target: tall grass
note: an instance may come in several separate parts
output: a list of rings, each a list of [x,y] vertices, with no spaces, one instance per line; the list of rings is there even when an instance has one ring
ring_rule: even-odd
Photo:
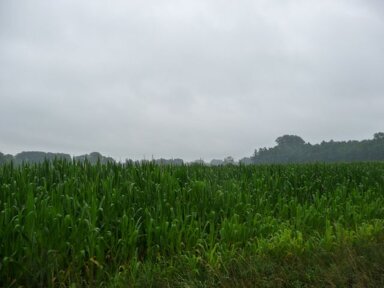
[[[281,277],[283,282],[261,282],[261,286],[274,283],[278,286],[297,281],[313,285],[323,276],[315,267],[320,266],[333,271],[332,283],[360,282],[346,277],[339,280],[340,273],[332,270],[329,261],[347,269],[363,269],[362,274],[378,283],[383,280],[383,259],[371,256],[373,249],[384,256],[384,163],[283,165],[206,167],[202,166],[158,166],[151,163],[141,165],[123,164],[91,165],[87,163],[73,163],[62,161],[54,161],[36,165],[25,165],[16,167],[11,164],[0,166],[0,287],[32,286],[51,287],[78,285],[83,286],[170,286],[187,284],[194,286],[243,286],[254,284],[256,275]],[[284,271],[276,269],[275,264],[282,261],[287,265]],[[305,269],[305,276],[296,275],[300,269]],[[370,264],[367,257],[377,259]]]

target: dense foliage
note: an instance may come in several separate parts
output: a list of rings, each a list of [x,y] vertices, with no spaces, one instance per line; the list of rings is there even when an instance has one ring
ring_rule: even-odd
[[[304,141],[301,137],[294,135],[285,135],[277,138],[276,140],[277,146],[270,148],[261,148],[255,152],[249,163],[259,164],[282,163],[297,163],[320,162],[345,162],[368,161],[384,161],[384,133],[380,132],[379,133],[375,133],[373,139],[360,141],[343,141],[339,142],[335,141],[323,142],[322,143],[313,145]]]
[[[58,159],[67,161],[71,161],[72,157],[68,154],[62,153],[55,153],[36,151],[26,151],[19,153],[14,156],[9,154],[4,155],[4,154],[0,152],[0,165],[3,164],[12,162],[17,165],[20,165],[24,163],[32,163],[30,164],[41,163],[46,160],[51,161]],[[73,160],[82,162],[86,161],[86,160],[92,164],[96,164],[98,162],[105,164],[109,162],[114,162],[113,158],[104,156],[97,152],[91,152],[93,153],[73,157]]]
[[[270,287],[337,286],[384,287],[384,163],[283,165],[206,167],[198,165],[188,166],[160,166],[149,163],[144,165],[111,163],[93,166],[86,162],[53,161],[40,164],[17,166],[7,164],[0,167],[0,287],[35,286],[70,287],[94,286],[219,287]]]

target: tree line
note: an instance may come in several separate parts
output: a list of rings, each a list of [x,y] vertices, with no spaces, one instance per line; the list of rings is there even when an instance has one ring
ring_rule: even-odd
[[[77,161],[82,162],[87,161],[91,163],[91,164],[95,164],[99,162],[103,164],[110,162],[115,162],[113,158],[104,156],[98,152],[94,152],[87,154],[72,157],[68,154],[62,153],[55,153],[36,151],[25,151],[20,153],[19,153],[14,156],[9,154],[4,154],[0,152],[0,164],[8,163],[12,162],[17,165],[21,165],[23,163],[28,163],[32,164],[44,162],[45,160],[49,161],[53,161],[55,159],[59,159],[69,161]]]
[[[384,132],[378,132],[373,135],[373,139],[358,141],[323,141],[319,144],[314,144],[306,143],[300,136],[294,135],[284,135],[276,139],[276,146],[269,148],[264,148],[256,149],[252,156],[240,159],[239,162],[235,162],[233,157],[229,156],[222,160],[213,159],[210,163],[205,163],[202,159],[189,163],[215,166],[241,164],[245,165],[256,164],[293,163],[326,162],[346,162],[369,161],[384,161]],[[68,154],[60,153],[52,153],[32,151],[18,153],[14,156],[12,155],[0,153],[0,165],[6,163],[13,162],[14,164],[31,163],[40,163],[46,160],[61,159],[69,161],[73,160],[82,162],[87,161],[92,164],[114,162],[113,158],[104,156],[97,152],[72,157]],[[152,162],[159,165],[180,165],[187,164],[181,159],[161,159],[135,161],[139,163],[148,162]],[[126,160],[129,162],[135,162],[130,160]]]
[[[374,134],[373,139],[358,141],[335,141],[331,140],[328,142],[324,141],[319,144],[313,144],[307,143],[300,137],[296,135],[285,135],[277,138],[276,143],[277,145],[271,148],[262,148],[255,150],[254,154],[250,159],[253,164],[284,163],[296,163],[319,162],[345,162],[368,161],[384,161],[384,132],[379,132]]]

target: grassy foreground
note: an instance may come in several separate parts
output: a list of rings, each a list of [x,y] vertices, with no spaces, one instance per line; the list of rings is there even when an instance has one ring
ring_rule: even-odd
[[[0,287],[105,287],[355,287],[384,287],[384,163],[283,165],[210,167],[198,166],[172,167],[168,166],[121,164],[95,165],[56,161],[37,165],[15,167],[8,164],[0,167]]]

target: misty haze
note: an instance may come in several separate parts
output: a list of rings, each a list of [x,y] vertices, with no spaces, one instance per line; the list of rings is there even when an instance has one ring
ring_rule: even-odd
[[[118,160],[152,158],[180,158],[190,161],[202,158],[206,161],[231,155],[236,159],[252,154],[255,148],[272,146],[276,137],[287,134],[298,135],[313,144],[331,140],[340,141],[371,139],[373,134],[383,130],[384,84],[382,80],[384,61],[384,5],[379,1],[220,1],[196,1],[185,3],[174,1],[115,1],[108,3],[101,1],[5,1],[0,3],[0,129],[1,135],[0,152],[14,154],[24,151],[47,151],[80,155],[96,151]]]
[[[120,0],[0,0],[0,287],[384,287],[384,1],[376,0],[221,0],[188,1]]]

